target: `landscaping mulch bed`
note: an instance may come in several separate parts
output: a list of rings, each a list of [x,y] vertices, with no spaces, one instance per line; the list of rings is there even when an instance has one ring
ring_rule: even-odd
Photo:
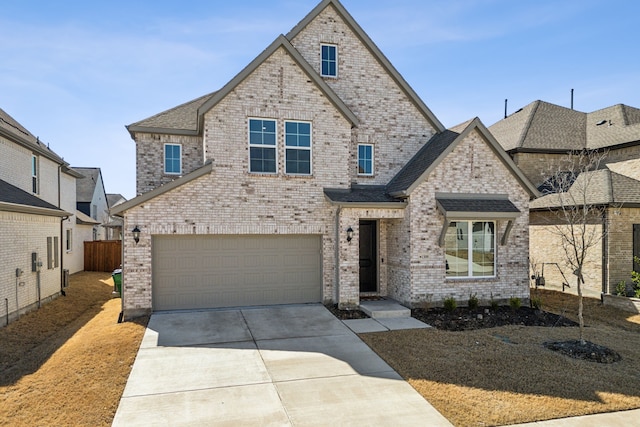
[[[587,341],[583,343],[579,340],[566,340],[568,341],[556,342],[546,342],[542,344],[550,350],[555,351],[572,358],[600,363],[614,363],[621,360],[621,356],[616,352],[606,347]]]
[[[486,307],[480,307],[473,309],[458,307],[452,311],[444,308],[418,309],[412,309],[411,316],[440,330],[457,331],[471,330],[511,325],[555,327],[563,326],[577,326],[577,323],[565,317],[552,313],[527,307],[522,307],[515,309],[505,306],[499,306],[494,308]]]
[[[337,304],[325,304],[325,307],[334,314],[337,318],[341,320],[359,319],[363,319],[370,318],[365,313],[358,309],[346,310],[342,310],[338,308]]]

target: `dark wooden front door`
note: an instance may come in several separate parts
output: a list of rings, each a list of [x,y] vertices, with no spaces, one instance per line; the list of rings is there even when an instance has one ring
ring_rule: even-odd
[[[363,221],[359,222],[359,265],[360,287],[360,292],[377,292],[377,225],[376,221]]]

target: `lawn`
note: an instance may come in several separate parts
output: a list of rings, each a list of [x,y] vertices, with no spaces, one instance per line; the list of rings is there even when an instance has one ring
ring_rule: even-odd
[[[458,332],[429,329],[362,334],[361,338],[392,366],[420,393],[456,426],[501,425],[636,408],[640,408],[640,315],[631,315],[600,304],[597,299],[585,299],[585,338],[589,341],[612,348],[622,356],[622,360],[612,364],[603,364],[570,358],[544,348],[543,342],[578,338],[578,327],[529,327],[514,325]],[[553,291],[540,291],[544,309],[577,320],[577,297]]]
[[[611,364],[602,364],[570,358],[544,348],[542,342],[578,338],[577,327],[528,327],[515,325],[456,332],[428,329],[362,334],[362,338],[448,419],[457,426],[499,425],[634,408],[640,408],[640,315],[633,316],[599,304],[599,300],[585,299],[586,340],[612,348],[622,356],[622,361]],[[147,319],[117,324],[121,299],[111,299],[112,281],[109,273],[79,273],[72,276],[66,297],[61,297],[0,330],[0,425],[78,425],[107,426],[111,424],[143,334]],[[543,309],[575,319],[577,303],[574,296],[552,291],[541,291]]]
[[[24,316],[0,330],[0,424],[9,426],[62,425],[110,426],[145,329],[146,319],[129,323],[117,323],[120,307],[120,298],[112,299],[113,282],[109,273],[82,272],[71,276],[66,298],[61,297]]]

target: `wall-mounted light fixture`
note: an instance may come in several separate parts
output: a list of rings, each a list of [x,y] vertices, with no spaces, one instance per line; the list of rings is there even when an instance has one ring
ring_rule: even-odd
[[[136,244],[139,242],[140,238],[140,233],[141,231],[137,225],[136,225],[132,231],[133,237],[134,240]]]
[[[349,226],[346,231],[347,235],[347,241],[350,242],[352,240],[353,236],[353,232],[354,232],[351,226]]]

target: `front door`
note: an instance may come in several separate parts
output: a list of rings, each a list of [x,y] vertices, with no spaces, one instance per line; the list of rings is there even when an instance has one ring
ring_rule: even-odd
[[[376,221],[366,220],[361,220],[359,224],[359,266],[360,288],[360,292],[377,292],[377,225]]]

